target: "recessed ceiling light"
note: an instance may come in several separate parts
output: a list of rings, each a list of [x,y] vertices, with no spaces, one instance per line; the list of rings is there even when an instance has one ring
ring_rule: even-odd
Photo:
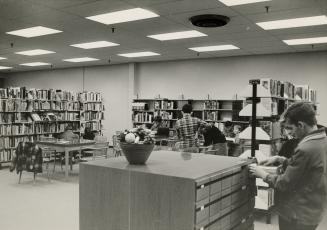
[[[41,49],[36,49],[34,50],[30,50],[18,52],[15,53],[17,54],[29,56],[32,56],[41,55],[55,53],[54,51],[45,50]]]
[[[282,41],[289,45],[299,45],[312,44],[327,43],[327,37],[314,37],[312,38],[295,39],[285,40]]]
[[[149,51],[145,52],[139,52],[131,53],[117,54],[117,55],[130,58],[137,57],[155,56],[160,55],[160,54],[154,52],[150,52]]]
[[[228,6],[240,5],[254,3],[261,2],[270,1],[272,0],[218,0]]]
[[[99,59],[87,57],[83,57],[81,58],[77,58],[65,59],[62,61],[71,62],[84,62],[95,61],[99,60]]]
[[[263,22],[256,23],[257,25],[266,30],[282,29],[287,28],[292,28],[310,26],[320,25],[327,24],[327,18],[324,14],[320,16],[306,17],[290,19],[283,20],[279,20]]]
[[[49,28],[41,26],[35,26],[37,27],[32,27],[24,29],[7,32],[6,33],[8,34],[25,37],[27,38],[40,36],[52,34],[58,33],[62,32],[62,31]]]
[[[153,35],[150,35],[146,36],[148,37],[159,40],[163,41],[168,40],[182,39],[196,37],[200,37],[207,36],[206,34],[199,32],[195,30],[191,30],[187,31],[183,31],[170,33],[166,33]]]
[[[19,65],[27,66],[31,66],[31,67],[35,66],[39,66],[52,65],[50,63],[38,62],[34,62],[30,63],[23,63]]]
[[[0,60],[8,59],[7,58],[3,57],[0,57]]]
[[[149,18],[158,17],[159,15],[147,10],[140,8],[133,8],[133,9],[117,11],[115,12],[108,13],[86,17],[88,19],[102,23],[107,25],[111,24],[115,24],[124,22],[140,20]]]
[[[211,46],[195,47],[190,48],[188,49],[193,50],[197,52],[204,52],[215,51],[230,50],[239,49],[239,48],[233,45],[218,45],[216,46]]]
[[[71,46],[84,49],[89,49],[98,48],[114,46],[118,46],[119,44],[106,41],[97,41],[95,42],[84,43],[76,44],[69,45]]]
[[[2,66],[0,66],[0,70],[11,69],[12,69],[12,67]]]

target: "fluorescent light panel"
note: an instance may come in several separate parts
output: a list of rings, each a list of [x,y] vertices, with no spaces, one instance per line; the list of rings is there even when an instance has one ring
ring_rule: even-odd
[[[232,50],[239,49],[239,48],[233,45],[219,45],[215,46],[210,46],[194,47],[188,49],[193,50],[197,52],[206,52],[215,51]]]
[[[199,32],[195,30],[191,30],[187,31],[183,31],[170,33],[166,33],[153,35],[148,35],[147,37],[163,41],[170,40],[183,39],[196,37],[200,37],[207,36],[206,34]]]
[[[155,56],[160,55],[160,54],[153,52],[147,51],[145,52],[139,52],[131,53],[117,54],[117,55],[130,58],[137,57]]]
[[[149,18],[158,17],[159,15],[147,10],[140,8],[134,8],[132,9],[124,10],[108,13],[86,17],[87,19],[99,22],[107,25],[120,23],[145,19]]]
[[[83,57],[81,58],[77,58],[65,59],[62,61],[71,62],[76,62],[74,63],[80,62],[84,62],[95,61],[99,60],[99,59],[87,57]]]
[[[0,60],[8,59],[7,58],[3,57],[0,57]]]
[[[296,39],[284,40],[282,41],[289,45],[299,45],[314,44],[327,43],[327,37],[314,37],[312,38],[308,38]]]
[[[41,36],[46,35],[58,33],[62,32],[62,31],[49,28],[41,26],[35,26],[37,27],[32,27],[24,29],[7,32],[5,33],[12,35],[20,36],[28,38],[33,37]]]
[[[34,56],[38,55],[51,54],[56,52],[47,50],[40,49],[36,49],[34,50],[30,50],[18,52],[15,53],[17,54],[29,56]]]
[[[327,24],[327,18],[324,14],[320,16],[306,17],[290,19],[283,20],[279,20],[263,22],[256,23],[257,25],[266,30],[282,29],[287,28],[292,28],[310,26],[322,25]]]
[[[52,65],[50,63],[40,62],[34,62],[30,63],[23,63],[19,65],[27,66],[31,66],[31,67],[35,66],[39,66]]]
[[[84,49],[102,48],[105,47],[118,46],[119,44],[106,41],[98,41],[94,42],[92,42],[76,44],[69,45],[71,46]]]
[[[0,66],[0,70],[11,69],[12,69],[12,67],[2,66]]]
[[[270,0],[218,0],[228,6],[240,5],[254,3],[269,1],[272,1]]]

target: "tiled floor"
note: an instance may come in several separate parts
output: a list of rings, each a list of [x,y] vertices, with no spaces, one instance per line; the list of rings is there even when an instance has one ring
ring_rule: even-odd
[[[59,166],[50,183],[47,179],[46,173],[37,176],[37,180],[34,185],[32,173],[23,173],[21,184],[18,184],[18,176],[15,172],[11,173],[7,168],[0,170],[0,230],[17,230],[21,229],[28,230],[79,230],[79,197],[78,174],[78,165],[74,165],[73,170],[68,181],[64,181],[64,175]],[[277,217],[273,215],[271,224],[265,224],[266,219],[264,215],[258,213],[255,216],[255,230],[278,230],[278,222]],[[327,223],[327,217],[319,227],[318,230],[326,229]]]

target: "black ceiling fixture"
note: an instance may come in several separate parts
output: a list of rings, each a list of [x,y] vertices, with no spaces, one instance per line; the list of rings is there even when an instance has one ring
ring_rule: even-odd
[[[199,15],[193,16],[190,18],[189,19],[190,21],[194,26],[211,28],[214,27],[221,27],[226,25],[230,20],[230,18],[226,16],[221,15],[209,14],[205,14],[203,15]]]

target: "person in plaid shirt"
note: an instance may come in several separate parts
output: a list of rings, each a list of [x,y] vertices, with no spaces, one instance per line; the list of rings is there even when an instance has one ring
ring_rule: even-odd
[[[180,141],[179,146],[179,150],[185,152],[193,152],[197,153],[198,151],[197,137],[197,133],[200,127],[208,125],[207,124],[207,123],[196,117],[192,117],[191,115],[192,111],[192,105],[188,104],[185,104],[182,108],[182,110],[183,118],[179,119],[176,123],[176,129],[178,137]]]

